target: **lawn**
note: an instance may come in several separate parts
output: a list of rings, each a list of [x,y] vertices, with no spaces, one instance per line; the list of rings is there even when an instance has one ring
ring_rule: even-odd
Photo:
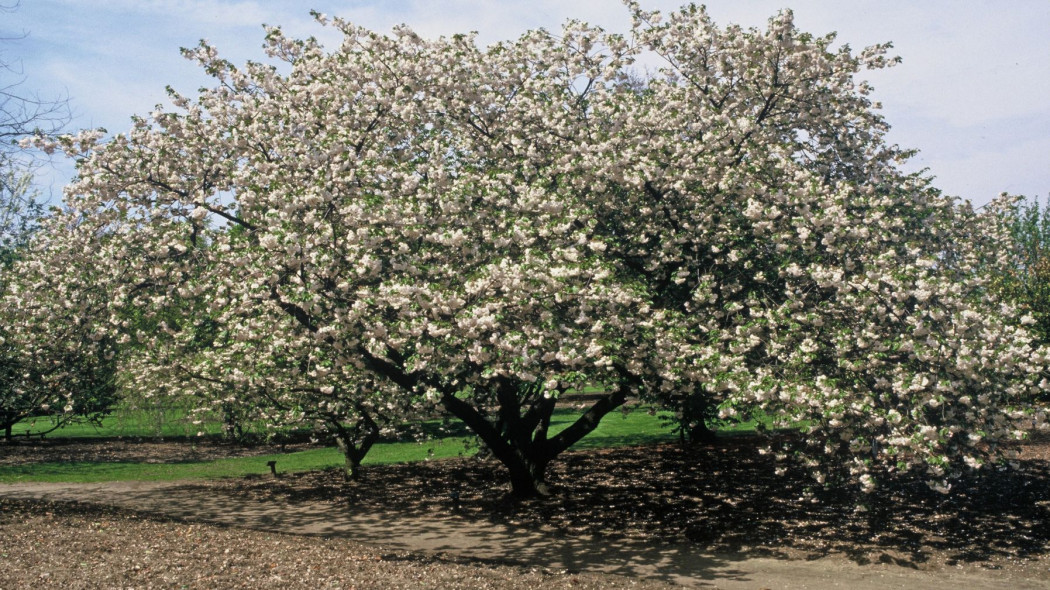
[[[219,437],[222,433],[222,424],[217,420],[208,420],[195,424],[196,419],[187,408],[175,406],[170,407],[140,408],[118,407],[112,413],[101,418],[101,424],[78,422],[65,425],[47,435],[50,438],[111,438],[115,437],[166,438],[191,437],[200,434]],[[13,426],[12,433],[14,437],[50,430],[52,426],[50,418],[43,417],[23,420]],[[250,428],[261,429],[262,425],[249,425]]]
[[[335,447],[325,447],[286,453],[196,461],[177,461],[160,463],[93,461],[62,461],[0,466],[0,482],[48,481],[53,482],[95,482],[125,480],[163,480],[232,477],[268,473],[267,461],[276,461],[277,469],[285,473],[317,470],[344,465],[344,457]],[[628,413],[612,412],[604,418],[596,430],[575,445],[575,449],[607,448],[678,440],[668,427],[667,412],[651,413],[643,408]],[[471,455],[477,452],[476,439],[462,430],[438,434],[426,441],[387,440],[378,442],[364,459],[364,465],[403,463]],[[123,437],[153,439],[160,433],[169,437],[187,437],[185,418],[173,413],[170,424],[142,414],[132,421],[121,415],[106,417],[101,427],[90,425],[71,425],[55,431],[48,437],[85,441]],[[578,411],[566,407],[555,412],[550,431],[552,435],[569,426],[578,415]],[[755,424],[745,423],[721,430],[727,434],[753,430]],[[218,424],[203,424],[200,430],[214,437],[221,430]],[[429,432],[438,432],[439,421],[432,421],[424,425]],[[24,424],[14,432],[24,432],[29,424]],[[189,436],[185,444],[192,445],[195,437]]]

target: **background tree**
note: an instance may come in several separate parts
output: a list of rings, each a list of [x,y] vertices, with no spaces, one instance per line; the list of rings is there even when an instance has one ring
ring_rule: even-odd
[[[58,274],[49,265],[69,256],[54,245],[49,236],[41,232],[17,252],[17,259],[0,272],[0,426],[7,440],[11,438],[13,425],[26,418],[37,418],[28,431],[43,435],[69,422],[81,420],[97,421],[110,412],[116,401],[116,349],[106,327],[100,324],[108,317],[105,292],[90,267],[79,266]]]
[[[34,222],[43,212],[38,193],[30,188],[34,170],[39,163],[32,153],[19,146],[18,142],[27,137],[37,135],[53,137],[63,130],[70,119],[68,100],[62,98],[50,99],[24,91],[25,76],[17,59],[8,57],[7,53],[0,49],[0,248],[10,248],[13,240],[23,239],[29,232]],[[0,30],[0,46],[16,41],[26,35]],[[16,3],[0,4],[0,14],[15,11],[19,7]]]
[[[1008,267],[1000,270],[994,278],[995,286],[1004,297],[1031,313],[1036,323],[1031,327],[1043,343],[1050,343],[1050,208],[1040,205],[1039,199],[1018,201],[1011,213],[1012,258]]]
[[[84,302],[105,296],[91,291],[85,269],[68,269],[73,291],[40,262],[46,238],[34,235],[45,212],[43,203],[33,185],[36,157],[18,142],[31,137],[54,137],[70,119],[66,100],[50,100],[22,92],[24,78],[15,61],[0,52],[0,428],[10,440],[13,425],[25,417],[40,417],[42,423],[33,430],[42,434],[74,419],[95,419],[108,412],[114,400],[114,365],[108,340],[90,326]],[[17,9],[16,5],[0,5],[0,13]],[[0,44],[18,37],[2,36]],[[34,237],[42,243],[33,246]]]

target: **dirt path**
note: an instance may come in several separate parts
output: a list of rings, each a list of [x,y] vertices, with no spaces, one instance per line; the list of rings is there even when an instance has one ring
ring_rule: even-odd
[[[784,588],[830,589],[921,588],[940,589],[975,588],[998,589],[1050,588],[1050,560],[991,570],[973,566],[914,568],[885,563],[859,565],[843,557],[834,556],[813,560],[786,560],[710,553],[693,546],[650,544],[627,540],[613,541],[586,536],[570,537],[553,532],[469,520],[455,514],[408,515],[394,512],[359,511],[325,502],[281,503],[250,498],[201,482],[116,482],[92,484],[34,483],[0,485],[0,497],[99,503],[186,519],[254,529],[346,538],[391,548],[589,572],[599,572],[666,581],[690,587],[714,587],[727,589]]]

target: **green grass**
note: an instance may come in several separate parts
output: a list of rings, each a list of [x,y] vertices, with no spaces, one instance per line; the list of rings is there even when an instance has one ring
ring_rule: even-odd
[[[114,412],[101,418],[101,425],[91,423],[77,422],[64,425],[46,436],[57,438],[110,438],[117,437],[140,438],[170,438],[196,436],[200,433],[211,436],[222,435],[222,424],[216,420],[206,421],[200,424],[193,424],[194,419],[188,410],[183,408],[141,409],[118,407]],[[50,430],[53,424],[48,416],[23,420],[13,426],[12,433],[15,437]]]
[[[269,474],[268,461],[275,460],[278,472],[297,472],[317,470],[344,465],[343,455],[336,448],[330,447],[290,453],[220,459],[207,461],[191,461],[166,463],[96,462],[55,462],[13,466],[0,466],[0,483],[29,482],[97,482],[130,480],[145,481],[157,481],[183,479],[204,479],[228,477],[240,477],[252,474]],[[454,457],[464,452],[466,438],[450,438],[423,443],[401,442],[377,444],[363,461],[365,465],[397,463]]]
[[[233,477],[268,473],[267,461],[276,460],[278,472],[300,472],[341,466],[345,463],[342,455],[336,448],[319,448],[299,452],[252,457],[166,463],[56,462],[17,466],[0,466],[0,482],[95,482],[125,480],[164,480]],[[651,414],[643,408],[625,414],[614,412],[607,415],[595,430],[573,447],[578,450],[674,441],[678,439],[667,426],[665,412]],[[471,438],[460,431],[424,442],[383,441],[376,444],[365,458],[364,465],[399,463],[446,458],[475,453]],[[107,428],[73,426],[57,431],[52,436],[83,438],[113,437],[115,433]],[[552,419],[551,436],[569,426],[580,415],[578,410],[558,409]],[[728,434],[753,431],[754,422],[723,429]],[[185,435],[180,431],[168,436]]]

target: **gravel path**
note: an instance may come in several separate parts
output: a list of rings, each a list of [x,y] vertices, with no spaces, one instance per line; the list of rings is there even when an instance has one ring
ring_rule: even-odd
[[[559,534],[554,531],[475,521],[454,513],[413,514],[360,509],[324,502],[282,503],[235,493],[234,489],[199,481],[189,482],[120,482],[89,484],[29,483],[0,485],[0,499],[15,499],[84,502],[112,506],[194,522],[213,523],[263,531],[354,540],[398,551],[410,551],[441,557],[538,566],[550,569],[625,576],[642,581],[667,582],[684,586],[735,589],[776,588],[852,588],[856,589],[903,588],[957,589],[962,588],[1011,589],[1050,588],[1050,560],[1044,559],[988,570],[974,565],[909,567],[878,562],[861,565],[837,555],[811,560],[762,558],[707,552],[694,546],[659,544]]]

